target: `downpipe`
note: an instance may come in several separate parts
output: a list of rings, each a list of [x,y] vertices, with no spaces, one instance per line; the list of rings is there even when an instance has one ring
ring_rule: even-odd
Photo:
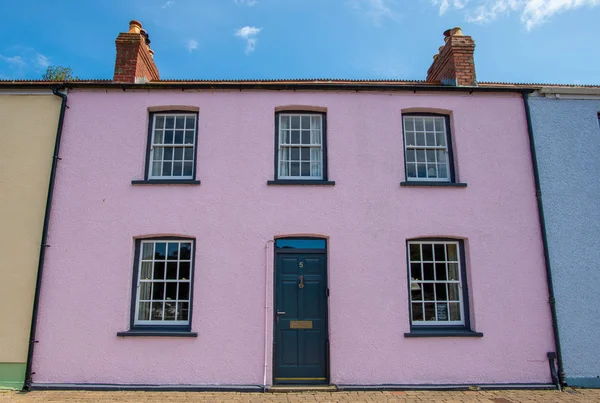
[[[56,87],[52,89],[53,94],[61,98],[61,105],[52,162],[43,226],[41,241],[35,290],[31,323],[29,341],[25,378],[24,391],[31,391],[32,375],[36,373],[32,371],[32,362],[35,344],[37,343],[36,336],[37,319],[39,308],[39,302],[46,248],[51,247],[47,243],[47,239],[53,194],[56,174],[57,164],[60,159],[59,155],[65,112],[67,108],[67,95],[60,92]]]
[[[552,320],[552,324],[554,336],[556,353],[552,352],[547,353],[549,363],[553,382],[559,391],[565,383],[565,376],[563,364],[561,347],[556,308],[556,304],[553,283],[546,228],[545,218],[544,214],[537,156],[536,157],[535,143],[529,103],[529,93],[523,90],[522,94],[526,116],[531,156],[534,174],[536,195],[538,210],[539,221],[541,230],[543,245],[546,274]],[[555,360],[558,367],[558,374],[556,370]]]
[[[269,308],[269,265],[269,244],[274,245],[274,240],[268,240],[265,244],[265,295],[264,318],[265,316],[264,325],[264,356],[263,379],[263,392],[267,392],[267,380],[268,358],[268,336],[269,314],[268,308]]]

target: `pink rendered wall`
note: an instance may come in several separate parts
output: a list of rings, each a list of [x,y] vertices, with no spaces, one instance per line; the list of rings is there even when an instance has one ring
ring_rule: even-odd
[[[265,244],[276,236],[292,234],[319,234],[329,238],[329,303],[332,384],[419,384],[551,382],[545,352],[554,350],[524,110],[519,95],[297,92],[71,91],[57,179],[42,290],[33,380],[38,383],[183,384],[263,384]],[[134,237],[159,234],[179,234],[197,237],[193,325],[199,338],[119,338],[116,333],[129,328]],[[465,239],[473,331],[484,332],[483,338],[405,338],[409,323],[405,240],[423,236],[451,236]],[[274,107],[289,104],[327,107],[329,179],[336,181],[335,187],[266,186],[273,179]],[[199,107],[198,171],[201,186],[132,186],[131,179],[143,179],[148,121],[148,106],[186,105]],[[451,109],[458,180],[468,183],[468,188],[405,188],[398,185],[404,179],[401,109],[416,107]],[[268,315],[272,315],[272,274],[269,270]],[[269,326],[269,383],[273,331]],[[268,248],[268,269],[272,270],[272,248]]]

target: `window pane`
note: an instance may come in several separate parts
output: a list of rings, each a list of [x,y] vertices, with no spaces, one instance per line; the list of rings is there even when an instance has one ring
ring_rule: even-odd
[[[423,287],[424,300],[432,301],[435,300],[434,289],[434,285],[430,283],[423,283],[422,289]]]
[[[162,130],[155,130],[153,142],[153,144],[162,144],[164,139],[163,132]]]
[[[153,279],[157,280],[161,280],[164,279],[165,275],[165,262],[159,261],[161,262],[155,262],[154,265]]]
[[[166,279],[177,279],[177,272],[178,266],[177,262],[168,262],[167,264],[167,268]]]
[[[162,300],[164,297],[164,291],[165,283],[161,282],[155,282],[153,284],[152,299],[155,300]]]
[[[416,160],[419,162],[425,162],[425,150],[416,150]]]
[[[304,129],[310,129],[311,125],[310,120],[310,116],[302,116],[301,119],[301,128]]]
[[[139,299],[142,300],[149,300],[151,299],[151,295],[152,283],[150,282],[141,282],[140,284]]]
[[[298,162],[292,162],[290,165],[290,176],[300,176],[300,163]]]
[[[172,163],[170,162],[165,162],[163,163],[162,176],[171,176],[172,168]]]
[[[162,129],[164,126],[164,116],[156,116],[155,114],[155,128],[160,129]]]
[[[288,130],[281,130],[280,133],[280,143],[283,144],[290,144],[290,131]]]
[[[191,243],[187,242],[182,242],[180,245],[180,259],[183,260],[189,260],[191,257]]]
[[[320,131],[321,127],[321,116],[312,116],[311,119],[311,129],[318,130]]]
[[[297,116],[291,116],[291,128],[294,129],[300,129],[300,117],[296,115]]]
[[[415,130],[418,131],[424,131],[424,126],[423,119],[421,118],[414,118],[415,124]]]
[[[447,303],[438,303],[436,304],[436,308],[437,320],[440,321],[447,321],[449,320],[448,307]]]
[[[446,269],[446,264],[444,263],[436,263],[436,280],[441,281],[443,281],[447,280]]]
[[[415,136],[414,132],[409,132],[407,133],[406,134],[406,145],[409,146],[414,146],[416,145],[415,141]]]
[[[191,147],[186,147],[184,151],[184,160],[191,161],[193,160],[193,148]]]
[[[434,244],[434,256],[436,261],[445,261],[445,248],[444,244]]]
[[[290,117],[286,115],[280,115],[280,129],[289,129],[290,121]]]
[[[418,163],[420,164],[417,164],[417,177],[424,178],[427,176],[426,164],[422,163]]]
[[[147,280],[152,278],[152,262],[142,262],[140,277],[140,280]]]
[[[162,319],[163,303],[162,301],[160,302],[153,302],[152,305],[151,320],[154,320],[161,321]]]
[[[148,260],[152,259],[154,244],[152,243],[142,243],[142,259],[144,260]]]
[[[193,167],[192,162],[185,162],[183,165],[183,175],[186,176],[192,176],[193,172]]]
[[[163,158],[163,148],[161,147],[154,147],[153,152],[152,150],[153,157],[153,161],[161,161]]]
[[[140,304],[139,302],[138,315],[138,320],[149,320],[150,314],[150,302],[141,302]]]
[[[458,261],[457,251],[456,244],[448,244],[447,247],[447,251],[448,261]]]
[[[423,263],[423,270],[424,280],[434,280],[434,267],[433,263]]]
[[[456,263],[448,263],[448,280],[457,280],[459,279],[458,274],[458,264]]]
[[[181,300],[189,300],[189,296],[190,284],[189,282],[180,282],[179,285],[179,295],[178,299]]]
[[[428,131],[434,131],[434,123],[433,119],[429,118],[426,118],[425,121],[425,130]]]
[[[416,154],[414,150],[406,150],[406,161],[409,162],[415,162],[416,158]]]
[[[447,151],[445,150],[438,150],[437,153],[437,161],[445,163],[447,160]]]
[[[291,144],[300,144],[300,131],[298,130],[292,130],[291,133]]]
[[[410,178],[415,178],[417,177],[416,164],[412,164],[412,163],[407,165],[407,177]]]
[[[326,240],[322,239],[301,239],[285,238],[275,240],[275,248],[296,249],[326,249]]]
[[[431,132],[427,132],[426,135],[426,145],[429,146],[435,146],[436,144],[436,140],[435,133]]]
[[[172,116],[167,116],[165,122],[166,120],[166,126],[164,126],[168,129],[173,129],[174,127],[174,117]]]
[[[438,168],[438,177],[441,178],[446,178],[450,177],[448,175],[447,166],[444,164],[439,164],[437,168]]]
[[[417,146],[425,146],[425,135],[426,134],[417,132],[416,134],[415,132],[416,142]]]
[[[411,244],[409,245],[410,251],[410,260],[413,261],[420,261],[421,257],[420,250],[420,244]]]
[[[322,138],[321,131],[319,130],[311,130],[311,144],[316,144],[320,145],[321,143],[321,136]]]
[[[168,161],[173,159],[173,147],[166,147],[165,146],[163,155],[164,155],[163,159]]]
[[[177,314],[177,320],[180,321],[187,321],[188,319],[188,307],[190,305],[186,302],[180,302],[178,303]]]
[[[170,242],[168,243],[167,252],[167,259],[169,260],[173,260],[178,258],[178,255],[179,243],[174,242]]]
[[[423,299],[422,294],[422,290],[419,284],[417,283],[411,283],[411,300],[414,301],[420,301]]]
[[[301,150],[301,159],[305,161],[310,161],[310,148],[306,147],[302,147]]]
[[[301,133],[301,143],[304,144],[311,144],[310,138],[311,134],[311,131],[309,130],[302,130]]]
[[[423,261],[433,261],[433,249],[432,244],[422,244],[422,248],[423,258],[422,256]]]
[[[186,131],[185,134],[185,144],[193,144],[194,142],[194,132],[192,131]]]
[[[435,118],[434,120],[435,126],[435,130],[438,131],[444,131],[445,125],[445,118],[441,118]]]
[[[291,155],[291,160],[299,160],[300,158],[300,148],[298,147],[294,147],[290,149]]]
[[[183,164],[180,162],[174,162],[173,165],[173,176],[182,176],[182,172]]]
[[[177,144],[183,144],[183,135],[184,131],[182,130],[176,130],[175,133],[174,143]]]
[[[151,170],[152,176],[158,176],[162,175],[162,163],[160,162],[154,162],[152,165],[152,172]]]
[[[437,138],[436,145],[441,146],[446,146],[445,134],[443,132],[439,132],[435,134]]]
[[[308,162],[302,162],[301,165],[301,176],[311,176],[310,167],[310,163]]]
[[[178,129],[184,129],[185,127],[185,117],[183,116],[177,116],[176,119],[176,123],[175,128]]]
[[[450,320],[455,321],[461,321],[461,315],[460,304],[458,303],[451,303],[449,304],[450,308]]]
[[[421,263],[411,263],[411,278],[417,280],[421,280],[423,279],[421,271]]]
[[[177,283],[175,282],[168,282],[170,283],[166,283],[166,294],[165,299],[168,300],[176,300],[177,298]]]
[[[186,126],[185,124],[186,129],[195,129],[195,126],[196,120],[194,116],[187,116],[186,119]]]
[[[433,164],[428,164],[427,167],[427,174],[429,178],[437,178],[437,165]]]
[[[435,285],[436,291],[436,300],[439,301],[443,301],[447,300],[447,288],[446,290],[447,285],[444,283],[438,283]]]
[[[179,268],[178,278],[181,280],[189,280],[190,278],[190,263],[188,262],[181,262]]]
[[[436,154],[435,150],[426,150],[426,154],[427,162],[431,163],[432,162],[436,162]]]
[[[166,243],[162,242],[157,242],[155,245],[155,254],[154,258],[158,260],[164,260],[166,255]]]
[[[413,303],[412,306],[412,315],[413,321],[422,321],[423,319],[423,307],[422,303]]]
[[[436,320],[435,303],[425,303],[424,305],[425,309],[425,313],[424,311],[426,321],[434,321]]]
[[[405,126],[405,130],[408,131],[413,131],[414,129],[414,118],[408,117],[407,116],[404,120]]]
[[[167,144],[171,144],[173,143],[174,131],[172,130],[166,130],[164,133],[164,143]]]
[[[459,301],[459,288],[458,284],[454,283],[450,283],[452,284],[448,284],[448,300],[453,301]]]
[[[176,310],[176,302],[165,302],[164,319],[165,320],[175,320]]]

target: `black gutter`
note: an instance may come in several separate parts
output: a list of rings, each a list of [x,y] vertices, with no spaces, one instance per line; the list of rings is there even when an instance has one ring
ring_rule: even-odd
[[[532,162],[534,173],[538,213],[541,230],[544,251],[545,265],[549,297],[549,302],[551,310],[553,331],[555,340],[556,356],[558,367],[557,389],[560,389],[561,385],[565,385],[565,375],[562,357],[560,337],[558,327],[558,323],[555,297],[547,236],[545,217],[543,207],[542,194],[539,175],[538,160],[536,155],[535,142],[529,104],[529,94],[524,92],[523,98],[526,116]],[[548,357],[551,361],[553,367],[553,358],[549,352]]]
[[[45,255],[45,251],[47,247],[47,238],[52,202],[57,165],[59,159],[59,152],[65,113],[67,106],[67,95],[58,91],[55,86],[52,90],[53,94],[62,98],[56,137],[51,169],[44,220],[41,242],[33,306],[28,353],[26,368],[24,390],[31,390],[32,376],[32,363],[34,347],[35,343],[37,343],[36,336],[37,319],[39,308],[39,303],[41,286]]]
[[[61,87],[72,89],[82,88],[119,89],[124,91],[130,89],[141,90],[155,90],[159,89],[180,90],[262,90],[310,90],[317,91],[321,90],[346,91],[394,91],[465,92],[470,93],[477,92],[516,93],[533,92],[534,88],[494,87],[489,87],[473,86],[475,87],[411,84],[344,83],[326,82],[308,82],[290,83],[254,82],[250,83],[244,82],[183,82],[179,83],[173,82],[153,82],[136,84],[132,83],[117,83],[109,81],[105,82],[66,82],[60,83]],[[0,83],[0,89],[6,88],[11,89],[36,88],[40,89],[49,88],[52,84],[24,83]]]

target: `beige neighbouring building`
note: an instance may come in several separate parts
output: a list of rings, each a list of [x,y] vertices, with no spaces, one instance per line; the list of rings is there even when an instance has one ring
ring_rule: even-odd
[[[0,257],[0,365],[0,388],[22,389],[25,378],[35,288],[44,220],[54,149],[61,105],[61,98],[53,94],[51,90],[20,91],[10,90],[0,91]]]

